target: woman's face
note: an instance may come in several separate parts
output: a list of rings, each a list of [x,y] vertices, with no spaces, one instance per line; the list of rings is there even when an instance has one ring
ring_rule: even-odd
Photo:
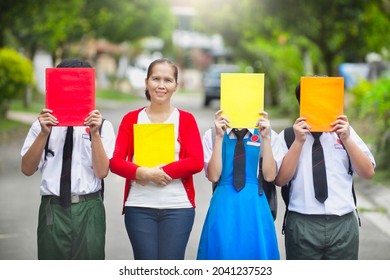
[[[171,96],[176,90],[177,86],[177,82],[174,75],[174,67],[166,63],[157,63],[153,68],[150,76],[145,81],[146,88],[147,88],[151,98],[151,102],[163,103],[170,100]]]

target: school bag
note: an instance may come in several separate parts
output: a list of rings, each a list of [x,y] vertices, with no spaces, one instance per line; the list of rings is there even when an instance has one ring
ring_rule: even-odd
[[[285,204],[285,210],[282,227],[282,233],[284,236],[285,232],[286,220],[288,211],[289,197],[291,184],[291,180],[288,184],[281,187],[281,193],[283,200]],[[284,138],[288,149],[290,148],[295,139],[295,135],[293,129],[293,127],[289,127],[284,130]],[[349,153],[347,153],[349,163],[348,172],[349,176],[353,176],[353,171],[350,158],[348,154]],[[356,207],[357,203],[356,196],[354,188],[354,184],[352,181],[352,192],[354,201]],[[361,223],[357,208],[356,209],[359,226],[361,226]],[[345,148],[342,142],[340,141],[344,149],[346,149]]]
[[[50,130],[50,132],[45,145],[45,153],[44,157],[46,161],[47,157],[47,154],[55,155],[53,151],[49,149],[49,143],[51,132]],[[101,189],[102,201],[104,198],[104,179],[101,179]],[[105,120],[106,119],[102,118],[102,122],[100,127],[99,129],[99,133],[101,136],[101,132],[102,130],[103,124]],[[89,137],[91,141],[91,135],[89,132]]]
[[[262,171],[262,157],[260,157],[259,160],[259,171],[258,176],[259,186],[258,191],[259,195],[263,195],[265,193],[268,202],[274,221],[276,220],[277,214],[277,197],[276,186],[273,182],[268,182],[264,179]],[[212,137],[212,142],[214,146],[215,132],[215,127],[213,126],[211,127]],[[212,183],[212,191],[214,192],[217,186],[218,182],[214,182],[216,183]]]

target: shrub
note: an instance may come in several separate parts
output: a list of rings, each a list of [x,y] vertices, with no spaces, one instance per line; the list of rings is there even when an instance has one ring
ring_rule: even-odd
[[[355,104],[358,108],[359,118],[367,120],[370,124],[371,129],[374,128],[375,134],[376,158],[377,164],[379,169],[388,169],[388,160],[390,157],[390,78],[386,77],[383,77],[371,83],[366,81],[359,84],[353,91],[355,98]]]
[[[10,102],[14,99],[23,94],[27,87],[34,84],[34,79],[32,62],[24,56],[20,54],[16,51],[8,48],[4,48],[0,50],[0,118],[4,118],[10,106]]]

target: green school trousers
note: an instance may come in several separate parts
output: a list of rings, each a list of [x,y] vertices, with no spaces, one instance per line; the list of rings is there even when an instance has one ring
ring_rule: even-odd
[[[290,260],[319,260],[323,259],[334,260],[358,260],[359,238],[359,230],[357,218],[354,211],[343,216],[329,215],[306,215],[289,211],[287,215],[285,235],[285,239],[286,259]]]
[[[105,209],[100,192],[95,195],[88,195],[88,197],[81,200],[77,203],[73,203],[69,208],[63,209],[59,202],[59,197],[47,196],[42,196],[39,212],[39,216],[37,233],[38,253],[38,259],[43,260],[101,260],[105,259],[105,245],[106,223]]]

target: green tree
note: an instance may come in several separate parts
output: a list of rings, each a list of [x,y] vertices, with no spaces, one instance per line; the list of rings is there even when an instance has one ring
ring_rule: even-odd
[[[114,1],[106,0],[87,1],[83,0],[55,1],[44,0],[40,1],[30,0],[19,1],[4,0],[0,1],[0,46],[11,46],[15,48],[23,47],[31,58],[37,49],[41,48],[57,55],[66,56],[67,47],[72,43],[79,42],[86,37],[103,38],[115,43],[132,42],[147,36],[154,36],[162,38],[169,42],[171,33],[174,27],[174,18],[170,11],[170,0],[164,0],[118,0]]]
[[[33,69],[31,61],[27,58],[12,49],[4,48],[0,50],[0,117],[3,118],[5,117],[9,109],[11,101],[17,97],[24,93],[28,86],[34,85]]]
[[[327,75],[336,75],[337,63],[346,59],[355,61],[364,59],[364,55],[369,52],[379,50],[383,47],[388,45],[390,37],[387,32],[382,32],[388,29],[390,22],[378,7],[382,1],[350,0],[324,1],[277,0],[265,0],[264,2],[267,13],[276,17],[284,29],[295,35],[303,36],[310,40],[320,50]],[[369,37],[371,43],[367,43]]]

